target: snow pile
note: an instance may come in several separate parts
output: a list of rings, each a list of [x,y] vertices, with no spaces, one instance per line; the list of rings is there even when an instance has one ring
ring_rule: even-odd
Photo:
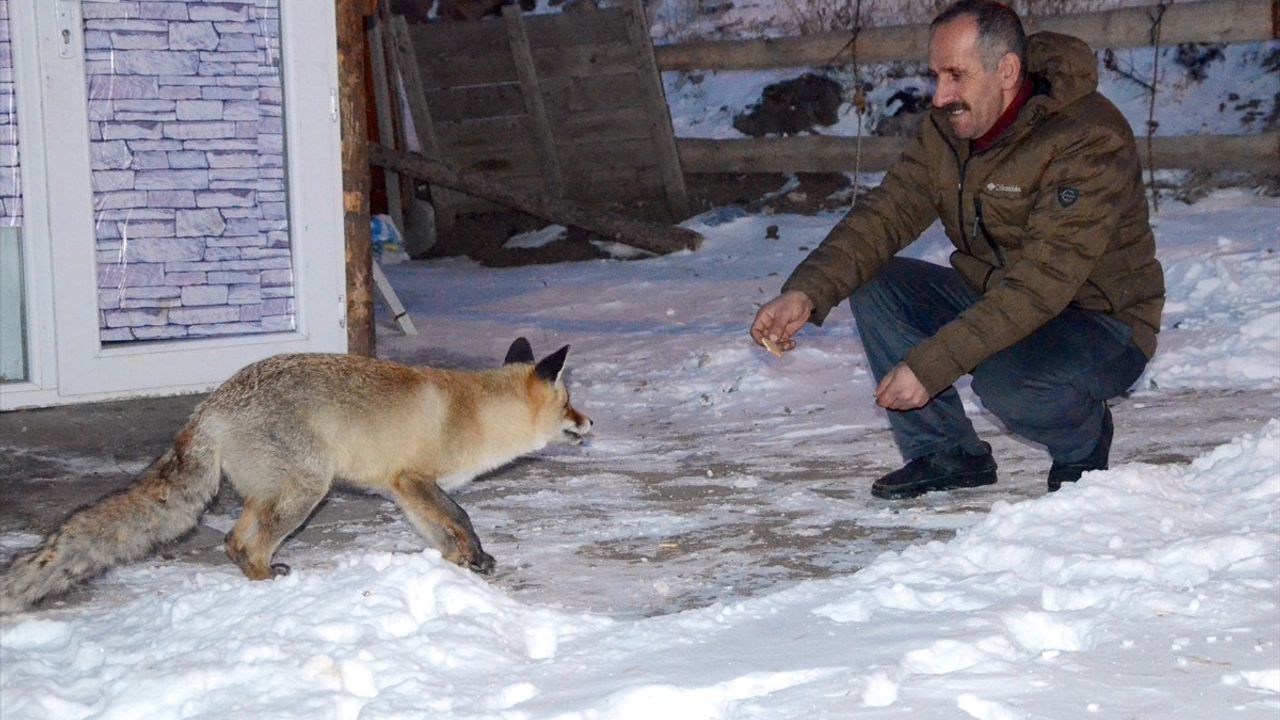
[[[443,561],[433,550],[414,555],[380,553],[342,558],[331,571],[298,573],[269,583],[249,583],[232,571],[191,575],[189,568],[123,571],[127,584],[156,588],[115,607],[99,607],[53,619],[24,620],[3,628],[0,674],[5,717],[228,717],[220,708],[237,709],[255,717],[355,717],[359,713],[448,713],[470,718],[523,701],[536,691],[513,675],[509,684],[497,684],[499,668],[513,669],[553,657],[562,639],[609,627],[609,620],[563,616],[549,610],[523,606],[499,593],[475,575]],[[481,690],[459,698],[452,684],[469,676],[481,678]]]
[[[1261,203],[1253,193],[1243,190],[1224,190],[1191,206],[1176,204],[1164,209],[1153,220],[1158,242],[1158,255],[1165,269],[1167,296],[1159,351],[1146,372],[1150,381],[1162,388],[1220,387],[1264,388],[1280,386],[1280,296],[1275,281],[1280,275],[1280,204],[1270,201]],[[1204,236],[1206,215],[1215,218],[1212,236]]]
[[[268,583],[246,583],[232,570],[196,574],[182,567],[123,570],[124,582],[146,590],[130,599],[6,621],[0,640],[0,693],[6,718],[268,717],[287,718],[415,717],[592,720],[838,716],[861,707],[880,708],[878,717],[945,717],[1004,718],[1154,715],[1204,717],[1231,707],[1255,718],[1280,711],[1280,546],[1280,420],[1239,439],[1182,466],[1129,465],[1090,475],[1056,494],[1014,504],[998,503],[989,516],[948,543],[935,542],[888,554],[853,576],[804,583],[757,598],[648,619],[618,620],[522,604],[431,552],[342,557],[332,569],[300,573]]]

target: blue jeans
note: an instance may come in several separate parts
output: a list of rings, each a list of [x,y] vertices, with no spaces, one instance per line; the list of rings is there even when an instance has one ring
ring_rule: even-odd
[[[1106,400],[1122,394],[1140,377],[1148,359],[1130,339],[1131,331],[1124,323],[1102,314],[1069,307],[1023,340],[989,357],[973,370],[971,388],[989,410],[1012,432],[1047,448],[1055,462],[1076,462],[1090,455],[1099,438]],[[894,257],[850,297],[850,304],[873,373],[877,382],[919,342],[932,335],[979,299],[980,295],[968,287],[953,269],[914,259]],[[942,391],[921,409],[888,412],[895,439],[906,462],[940,451],[964,450],[976,454],[984,451],[954,387]]]

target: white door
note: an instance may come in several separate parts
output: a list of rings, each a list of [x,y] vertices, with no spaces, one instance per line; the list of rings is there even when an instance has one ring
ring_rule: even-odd
[[[15,173],[22,216],[0,235],[0,261],[21,255],[21,288],[6,280],[0,295],[21,293],[25,376],[0,384],[0,409],[210,388],[250,361],[281,352],[346,351],[340,140],[336,98],[337,64],[333,3],[285,3],[281,0],[136,2],[115,0],[0,0],[8,16],[18,160]],[[0,122],[0,173],[4,170],[3,126]],[[4,113],[4,76],[0,74],[0,114]],[[20,254],[4,251],[16,236]]]

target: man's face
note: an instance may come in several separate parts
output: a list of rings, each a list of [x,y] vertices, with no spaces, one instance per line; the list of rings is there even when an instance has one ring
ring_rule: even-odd
[[[931,104],[944,112],[956,136],[962,139],[974,139],[981,136],[994,126],[1004,109],[1005,105],[1000,76],[1000,67],[989,71],[984,67],[977,43],[977,24],[973,17],[961,16],[935,29],[929,45],[929,69],[936,78],[936,87]]]

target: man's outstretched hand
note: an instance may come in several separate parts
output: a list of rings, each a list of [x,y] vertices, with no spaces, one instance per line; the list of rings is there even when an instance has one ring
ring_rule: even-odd
[[[804,293],[794,290],[783,293],[764,305],[758,310],[750,330],[751,336],[755,342],[767,348],[764,341],[766,337],[774,347],[783,352],[793,349],[796,344],[792,337],[808,320],[814,309],[814,305]]]
[[[884,408],[894,410],[911,410],[924,406],[931,398],[912,370],[904,363],[898,363],[882,378],[875,391],[876,404]]]
[[[759,308],[750,329],[750,334],[754,341],[772,352],[774,348],[783,352],[793,349],[796,345],[792,337],[809,319],[814,309],[813,303],[804,293],[797,291],[787,291]],[[922,407],[929,402],[930,396],[911,369],[904,363],[898,363],[882,378],[875,391],[876,404],[890,410],[910,410]]]

